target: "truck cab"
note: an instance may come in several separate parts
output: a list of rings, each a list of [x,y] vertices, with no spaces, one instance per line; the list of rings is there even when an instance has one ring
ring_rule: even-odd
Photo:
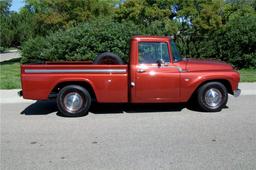
[[[131,101],[135,103],[156,102],[179,102],[180,98],[180,74],[183,69],[185,69],[185,62],[180,58],[176,57],[176,60],[175,60],[172,48],[172,44],[169,37],[156,37],[138,36],[132,38],[131,43],[130,59],[131,97]]]

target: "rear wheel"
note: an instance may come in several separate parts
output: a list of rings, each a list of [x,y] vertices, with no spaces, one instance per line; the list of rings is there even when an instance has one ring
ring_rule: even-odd
[[[91,96],[89,92],[84,88],[80,86],[76,85],[69,85],[61,89],[57,97],[57,105],[60,112],[65,116],[72,117],[76,117],[83,116],[89,113],[88,112],[88,111],[91,105]]]
[[[200,107],[203,111],[212,112],[216,112],[221,111],[224,106],[225,108],[228,99],[228,95],[226,87],[221,83],[217,82],[210,82],[205,84],[198,89],[197,100],[198,103]]]

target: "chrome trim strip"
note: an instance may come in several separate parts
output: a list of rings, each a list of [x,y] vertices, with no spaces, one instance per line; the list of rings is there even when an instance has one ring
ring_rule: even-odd
[[[180,72],[185,72],[181,67],[177,66],[171,66],[167,65],[169,66],[162,66],[159,68],[175,68]],[[160,66],[154,65],[145,65],[145,68],[157,68]],[[141,65],[139,65],[139,67],[144,67]]]
[[[126,73],[126,69],[25,69],[25,73]]]
[[[183,69],[181,67],[177,66],[166,66],[169,68],[176,68],[179,72],[183,72]]]

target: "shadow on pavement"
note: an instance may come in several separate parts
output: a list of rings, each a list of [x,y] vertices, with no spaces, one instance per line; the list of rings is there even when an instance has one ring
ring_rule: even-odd
[[[20,62],[21,58],[11,58],[13,59],[8,59],[1,61],[0,60],[0,65],[11,64],[18,62]]]
[[[180,111],[185,108],[186,108],[186,104],[169,104],[171,103],[165,104],[115,104],[102,104],[97,103],[93,104],[90,110],[91,113],[96,114],[121,114],[126,112],[127,113],[139,113],[146,112],[151,113],[156,112],[154,113],[161,112],[169,112]],[[20,114],[29,115],[47,115],[52,113],[57,112],[56,114],[61,117],[61,115],[58,111],[57,105],[55,100],[49,100],[47,101],[38,101],[30,105],[21,112]]]
[[[130,113],[138,113],[147,112],[151,113],[156,112],[164,112],[181,111],[184,107],[185,109],[185,105],[181,104],[94,104],[90,110],[91,113],[98,114],[106,114],[125,113],[123,112]]]
[[[45,115],[53,113],[53,112],[57,112],[58,110],[55,100],[49,100],[45,101],[38,101],[30,105],[21,112],[21,114],[28,115]]]

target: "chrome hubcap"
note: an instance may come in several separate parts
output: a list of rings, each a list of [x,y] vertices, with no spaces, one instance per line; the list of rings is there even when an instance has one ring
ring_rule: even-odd
[[[68,93],[64,98],[64,105],[67,111],[71,112],[69,113],[74,113],[78,111],[82,106],[83,102],[81,95],[75,92],[70,92],[72,93]]]
[[[222,94],[219,90],[215,88],[210,88],[212,89],[207,90],[205,94],[205,101],[208,106],[213,107],[218,107],[222,100]]]

